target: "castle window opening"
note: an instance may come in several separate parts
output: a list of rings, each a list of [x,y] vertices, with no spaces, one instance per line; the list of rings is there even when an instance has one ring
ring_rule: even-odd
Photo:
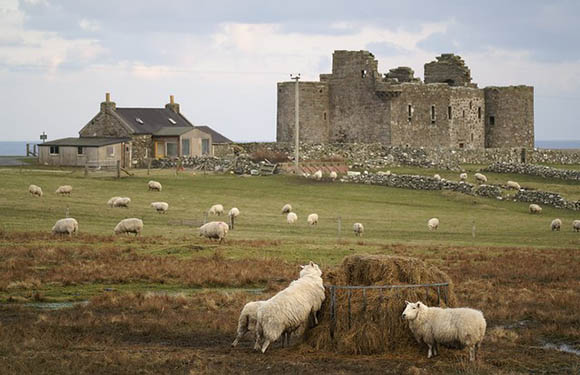
[[[474,140],[474,136],[472,132],[471,134],[471,142],[475,141]]]
[[[452,118],[452,107],[450,106],[448,106],[448,119],[451,120]]]
[[[408,116],[408,120],[411,121],[412,115],[412,105],[410,104],[409,103],[407,108]]]
[[[435,107],[433,104],[431,107],[431,123],[434,124],[435,122]]]
[[[472,109],[472,101],[470,101],[469,104],[469,108]]]
[[[481,119],[481,107],[478,107],[478,119]]]
[[[367,71],[365,70],[361,70],[361,78],[365,78],[367,75]]]
[[[462,149],[464,148],[464,143],[459,143],[459,148]]]
[[[463,110],[462,115],[464,119],[465,117],[465,110]]]
[[[321,89],[319,89],[319,93],[322,93],[324,91]]]
[[[495,125],[495,116],[489,116],[489,125]]]
[[[325,112],[323,112],[323,119],[326,120],[327,120],[327,113]]]

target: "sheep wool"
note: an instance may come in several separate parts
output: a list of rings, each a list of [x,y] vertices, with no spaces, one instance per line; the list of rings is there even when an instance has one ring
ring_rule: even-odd
[[[266,301],[254,301],[246,304],[243,308],[240,314],[238,321],[237,335],[231,345],[233,347],[237,346],[240,339],[248,332],[253,332],[255,335],[256,331],[257,311]]]
[[[293,212],[291,212],[287,214],[287,222],[288,224],[292,224],[296,223],[298,219],[297,215]]]
[[[57,194],[62,195],[66,195],[70,196],[72,192],[72,186],[70,185],[61,185],[63,186],[59,186],[55,192]]]
[[[317,170],[312,176],[315,180],[321,180],[322,178],[322,172],[321,170]]]
[[[115,234],[128,233],[126,234],[133,233],[137,236],[140,235],[143,228],[143,220],[136,218],[130,218],[121,220],[115,227],[114,232]]]
[[[162,190],[162,184],[157,181],[152,180],[148,182],[148,190],[151,191],[156,191],[161,192]]]
[[[460,176],[459,175],[461,181],[463,181],[467,180],[468,176],[467,173],[461,173]]]
[[[331,171],[329,175],[330,179],[334,181],[338,176],[336,171]]]
[[[529,206],[529,210],[530,214],[541,214],[542,210],[541,206],[540,206],[536,204],[530,204]]]
[[[315,213],[311,213],[307,218],[307,220],[308,224],[312,226],[318,224],[318,215]]]
[[[442,180],[441,176],[438,174],[436,174],[433,176],[435,180],[440,181]]]
[[[41,188],[39,186],[32,184],[31,184],[28,189],[28,192],[34,196],[42,197],[43,196],[43,192]]]
[[[516,190],[520,190],[521,188],[521,187],[518,182],[512,181],[507,181],[507,184],[508,188]]]
[[[474,176],[477,182],[480,183],[486,183],[487,181],[487,177],[484,175],[480,173],[475,173]]]
[[[208,214],[211,215],[215,215],[219,216],[224,213],[224,209],[223,205],[219,204],[215,204],[208,210]]]
[[[562,223],[561,219],[557,218],[553,220],[552,221],[550,227],[552,231],[560,231],[562,224]]]
[[[131,201],[132,200],[128,197],[119,197],[121,198],[117,198],[114,202],[113,200],[113,207],[119,207],[128,208],[129,205]]]
[[[438,229],[439,225],[439,219],[437,218],[432,218],[428,220],[428,228],[430,231]]]
[[[286,214],[292,211],[292,206],[289,204],[285,204],[282,208],[281,214]]]
[[[227,223],[219,221],[213,221],[203,225],[199,228],[200,234],[198,235],[210,239],[214,239],[219,240],[220,244],[224,240],[229,230],[229,227]]]
[[[407,305],[402,315],[403,319],[408,321],[410,329],[418,343],[425,343],[428,347],[428,358],[438,354],[437,344],[449,345],[459,343],[463,346],[469,348],[469,355],[470,361],[475,360],[479,349],[484,338],[486,327],[486,321],[481,311],[468,308],[449,308],[429,307],[419,301],[415,303],[411,303],[406,300]]]
[[[151,206],[156,209],[157,212],[161,214],[165,214],[167,211],[169,207],[168,203],[164,202],[153,202],[152,201]]]
[[[76,219],[72,218],[65,218],[57,221],[52,228],[52,234],[67,234],[71,237],[73,233],[78,233],[78,223]]]
[[[362,235],[364,232],[364,227],[362,223],[354,223],[353,225],[353,229],[355,236],[362,236]]]
[[[574,231],[576,232],[580,232],[580,220],[574,220],[572,224],[573,228]]]
[[[228,216],[231,217],[236,217],[240,215],[240,212],[238,208],[234,207],[228,212]]]
[[[110,207],[114,207],[114,203],[116,200],[121,198],[122,197],[116,196],[111,198],[110,198],[107,203],[108,206]]]

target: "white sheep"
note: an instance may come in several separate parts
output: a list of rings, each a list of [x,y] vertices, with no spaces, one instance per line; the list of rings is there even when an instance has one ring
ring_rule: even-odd
[[[156,209],[158,213],[163,214],[165,214],[167,211],[169,207],[168,203],[164,202],[153,202],[152,201],[151,206]]]
[[[254,301],[246,304],[243,308],[240,314],[238,321],[237,335],[235,339],[230,346],[236,347],[240,339],[248,332],[256,332],[257,311],[266,301]]]
[[[111,198],[110,198],[107,203],[108,206],[112,208],[113,206],[114,208],[114,203],[116,200],[122,198],[118,196],[116,196]]]
[[[578,232],[580,232],[580,220],[574,220],[572,224],[573,230],[573,231]]]
[[[127,233],[125,234],[133,233],[137,236],[140,235],[143,228],[143,220],[136,218],[128,218],[122,220],[116,225],[114,229],[114,233],[116,234]]]
[[[362,236],[362,235],[364,232],[364,227],[362,223],[358,223],[358,222],[353,224],[353,229],[355,236]]]
[[[292,206],[289,204],[285,204],[282,208],[281,214],[286,214],[292,211]]]
[[[428,358],[438,354],[437,344],[450,345],[459,343],[463,347],[469,348],[469,355],[470,361],[475,360],[479,349],[484,338],[486,327],[486,321],[481,311],[469,308],[449,308],[429,307],[421,302],[411,303],[406,300],[406,307],[402,314],[403,319],[408,321],[409,327],[418,343],[425,343],[428,347]]]
[[[128,197],[120,197],[113,201],[113,207],[121,207],[128,208],[129,205],[131,201],[132,200]]]
[[[332,181],[336,180],[336,179],[338,176],[336,171],[331,171],[329,175],[329,176]]]
[[[224,213],[224,209],[223,205],[219,204],[214,204],[216,205],[211,206],[207,213],[210,215],[215,215],[219,216],[223,214]]]
[[[322,178],[322,172],[321,170],[317,170],[312,176],[313,179],[317,180],[321,180]]]
[[[71,237],[73,233],[78,233],[78,223],[76,219],[72,218],[65,218],[57,221],[52,228],[52,234],[67,234]]]
[[[234,207],[228,212],[228,216],[231,218],[232,217],[236,217],[240,215],[240,212],[238,208]]]
[[[509,180],[511,181],[507,181],[507,184],[508,188],[516,190],[520,190],[521,188],[521,187],[518,182],[513,181]]]
[[[308,224],[312,226],[318,224],[318,220],[319,218],[317,214],[315,213],[311,213],[307,218],[307,220]]]
[[[487,177],[484,175],[480,173],[475,173],[474,176],[477,182],[480,183],[486,183],[487,181]]]
[[[463,181],[467,180],[468,176],[467,173],[461,173],[459,176],[461,181]]]
[[[59,186],[55,192],[57,194],[70,196],[72,192],[72,186],[70,185],[61,185],[63,186]]]
[[[229,230],[229,227],[227,223],[219,221],[213,221],[205,224],[200,227],[199,230],[200,231],[199,236],[205,237],[209,239],[214,239],[219,240],[220,244],[224,240]]]
[[[550,227],[552,231],[560,231],[562,224],[562,223],[561,219],[557,218],[553,220],[552,221]]]
[[[439,219],[437,218],[432,218],[428,220],[428,228],[430,231],[435,230],[437,230],[439,226]]]
[[[162,190],[162,185],[158,181],[150,180],[148,183],[148,190],[151,191],[156,191],[161,192]]]
[[[314,314],[320,307],[325,298],[323,282],[321,277],[322,273],[318,265],[311,262],[307,265],[302,267],[301,276],[299,279],[295,280],[285,289],[281,291],[265,302],[257,311],[256,336],[256,342],[254,348],[260,350],[264,353],[267,349],[271,342],[276,341],[284,332],[292,332],[307,322],[311,314]]]
[[[541,214],[542,210],[542,209],[539,205],[535,204],[530,204],[529,206],[529,210],[530,214]]]
[[[42,197],[43,196],[43,192],[41,188],[39,186],[32,184],[31,184],[28,189],[28,192],[34,196]]]
[[[291,212],[287,214],[287,223],[290,224],[295,224],[298,219],[297,215],[293,212]]]
[[[433,176],[435,180],[440,181],[442,180],[441,176],[438,174],[434,174],[434,176]]]

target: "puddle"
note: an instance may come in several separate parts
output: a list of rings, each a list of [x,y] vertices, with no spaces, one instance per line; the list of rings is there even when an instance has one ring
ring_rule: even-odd
[[[75,302],[44,302],[26,303],[25,306],[42,310],[59,310],[73,307],[77,305],[84,305],[88,304],[88,301],[77,301]]]
[[[542,346],[544,347],[542,348],[555,350],[567,353],[574,354],[580,356],[580,350],[576,349],[569,345],[565,344],[559,344],[547,343]]]

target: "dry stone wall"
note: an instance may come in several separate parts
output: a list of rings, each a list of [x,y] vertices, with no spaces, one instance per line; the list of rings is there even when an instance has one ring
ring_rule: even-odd
[[[520,174],[544,177],[545,178],[554,178],[566,180],[575,180],[580,181],[580,170],[575,170],[559,169],[540,165],[516,163],[495,163],[483,170],[486,172]]]

